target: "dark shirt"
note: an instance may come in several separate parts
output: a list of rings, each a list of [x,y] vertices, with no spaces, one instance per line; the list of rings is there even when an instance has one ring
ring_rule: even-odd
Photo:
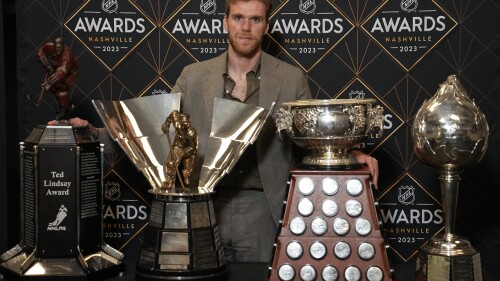
[[[256,144],[249,145],[229,174],[225,175],[218,186],[225,188],[236,189],[244,189],[263,190],[263,188],[258,169],[258,163],[257,159]],[[253,69],[246,74],[247,82],[247,94],[244,103],[249,105],[256,106],[258,105],[259,92],[260,88],[260,62]],[[225,83],[223,97],[237,102],[241,102],[239,99],[235,98],[231,95],[235,85],[235,81],[228,75],[227,70],[223,75]]]

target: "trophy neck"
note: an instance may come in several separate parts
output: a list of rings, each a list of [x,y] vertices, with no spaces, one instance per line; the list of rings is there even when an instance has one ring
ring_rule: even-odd
[[[460,178],[458,171],[441,171],[441,175],[439,176],[441,193],[442,199],[442,206],[444,218],[444,224],[446,236],[451,237],[455,230],[455,223],[457,202],[458,198],[458,194]]]

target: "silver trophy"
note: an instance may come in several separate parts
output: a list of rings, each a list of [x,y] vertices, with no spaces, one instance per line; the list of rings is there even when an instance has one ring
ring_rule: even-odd
[[[485,116],[468,96],[464,88],[455,75],[451,75],[440,86],[436,94],[422,105],[415,117],[412,134],[415,154],[421,162],[439,171],[439,176],[443,208],[445,233],[434,237],[419,251],[417,261],[416,280],[482,280],[480,256],[467,239],[454,234],[456,207],[460,178],[459,174],[463,169],[477,164],[483,157],[486,151],[489,129]]]
[[[369,137],[381,137],[383,125],[383,108],[378,105],[375,106],[376,100],[372,99],[340,99],[314,100],[300,100],[284,103],[277,113],[276,121],[279,133],[284,130],[298,146],[309,149],[312,153],[303,158],[302,166],[320,169],[333,169],[356,168],[361,167],[348,152],[352,148]]]
[[[189,116],[179,111],[181,98],[180,94],[168,94],[143,97],[119,101],[94,101],[94,105],[112,137],[122,148],[125,153],[148,180],[151,186],[149,192],[153,195],[149,223],[146,230],[136,269],[137,280],[205,280],[220,279],[226,272],[226,263],[210,194],[219,180],[231,169],[249,144],[255,140],[268,116],[269,110],[223,99],[215,99],[211,133],[207,141],[202,170],[193,172],[201,175],[197,186],[190,185],[189,177],[193,171],[198,144],[196,129],[191,126]]]

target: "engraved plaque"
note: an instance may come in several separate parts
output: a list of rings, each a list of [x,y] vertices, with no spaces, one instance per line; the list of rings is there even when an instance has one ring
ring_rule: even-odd
[[[206,201],[201,201],[203,202],[195,202],[190,204],[191,218],[191,228],[196,228],[209,227],[210,225],[210,221],[209,214]]]
[[[358,254],[360,258],[364,260],[368,260],[372,259],[375,255],[375,250],[374,246],[370,243],[366,242],[362,242],[358,247]]]
[[[161,265],[180,265],[184,266],[181,268],[186,268],[187,270],[187,266],[190,263],[188,254],[176,254],[178,255],[172,254],[160,254],[159,257],[158,263]]]
[[[346,281],[357,281],[361,280],[361,271],[355,266],[350,266],[346,268],[344,272],[344,276]]]
[[[348,194],[352,196],[357,196],[361,194],[363,190],[363,185],[361,181],[357,179],[351,179],[347,181],[346,188]]]
[[[305,178],[301,178],[298,183],[298,189],[301,194],[307,196],[307,195],[311,195],[314,191],[315,190],[314,183],[312,179],[308,177],[303,177]]]
[[[329,196],[334,195],[338,192],[339,188],[339,184],[338,183],[335,179],[328,177],[322,180],[322,190],[324,194],[329,195]]]
[[[382,281],[384,277],[383,271],[378,267],[376,266],[372,266],[367,270],[366,274],[368,281]]]
[[[302,267],[300,271],[300,276],[301,280],[306,281],[314,281],[316,278],[316,270],[310,265],[306,265]]]
[[[327,223],[324,219],[320,218],[315,218],[311,223],[311,230],[314,234],[319,236],[323,235],[327,232],[328,228],[328,224]]]
[[[341,236],[345,235],[350,231],[350,227],[349,223],[346,219],[342,218],[336,218],[334,221],[333,225],[333,229],[336,234]]]
[[[165,203],[165,223],[164,227],[168,229],[187,229],[188,225],[187,224],[187,203]]]
[[[364,218],[358,218],[356,221],[355,226],[355,230],[359,235],[364,236],[368,235],[371,232],[372,228],[370,221]]]
[[[163,220],[164,206],[163,202],[157,201],[153,201],[152,204],[149,223],[151,226],[160,228],[163,224]]]
[[[360,215],[362,213],[363,209],[362,205],[359,201],[354,199],[349,199],[345,204],[346,213],[350,216],[352,217],[356,217]]]
[[[315,242],[310,246],[309,250],[311,257],[317,260],[323,259],[326,255],[327,253],[327,249],[325,245],[323,243],[319,242]]]
[[[328,265],[324,267],[321,273],[322,279],[325,281],[337,281],[339,276],[338,270],[334,267],[334,266]]]
[[[341,242],[336,243],[334,247],[334,253],[336,257],[343,260],[348,258],[349,257],[351,253],[351,249],[349,245],[345,242],[341,241]]]
[[[324,215],[330,217],[335,216],[338,212],[338,206],[336,202],[330,199],[328,199],[324,201],[322,205],[322,211]]]
[[[296,235],[302,235],[306,230],[307,226],[305,222],[302,218],[298,217],[295,217],[295,218],[291,220],[289,225],[290,229],[291,232]]]
[[[280,266],[278,270],[278,275],[281,281],[292,281],[295,277],[295,272],[294,268],[291,265],[287,264],[283,264],[285,265]]]
[[[304,198],[300,200],[297,207],[298,207],[298,212],[303,216],[310,216],[314,211],[314,206],[313,202],[309,199],[308,198]]]
[[[189,238],[188,233],[180,232],[162,232],[161,245],[161,251],[164,252],[189,252]]]
[[[300,258],[303,254],[303,249],[302,245],[298,242],[297,241],[293,241],[287,245],[286,250],[287,255],[290,259],[294,259],[295,260]]]

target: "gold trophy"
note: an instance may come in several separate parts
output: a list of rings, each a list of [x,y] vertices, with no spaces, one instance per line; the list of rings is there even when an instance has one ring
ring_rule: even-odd
[[[471,245],[467,239],[454,234],[455,215],[461,171],[466,168],[477,164],[482,158],[486,152],[489,129],[484,114],[476,107],[455,75],[450,75],[445,82],[441,84],[436,94],[422,105],[415,117],[412,134],[415,153],[421,162],[440,171],[439,176],[443,208],[445,233],[434,237],[420,249],[417,259],[416,280],[456,280],[473,281],[482,280],[480,254]]]
[[[149,222],[145,230],[144,238],[136,268],[136,276],[138,280],[220,280],[226,274],[227,268],[215,215],[211,194],[216,184],[228,172],[250,143],[254,141],[268,116],[268,110],[223,99],[215,99],[211,133],[207,141],[207,150],[201,170],[198,186],[192,186],[190,177],[194,171],[196,158],[198,154],[198,139],[196,130],[191,125],[189,115],[179,111],[181,98],[180,94],[172,93],[165,95],[148,96],[120,101],[93,101],[99,115],[105,124],[111,136],[121,147],[126,154],[151,184],[152,201]]]

